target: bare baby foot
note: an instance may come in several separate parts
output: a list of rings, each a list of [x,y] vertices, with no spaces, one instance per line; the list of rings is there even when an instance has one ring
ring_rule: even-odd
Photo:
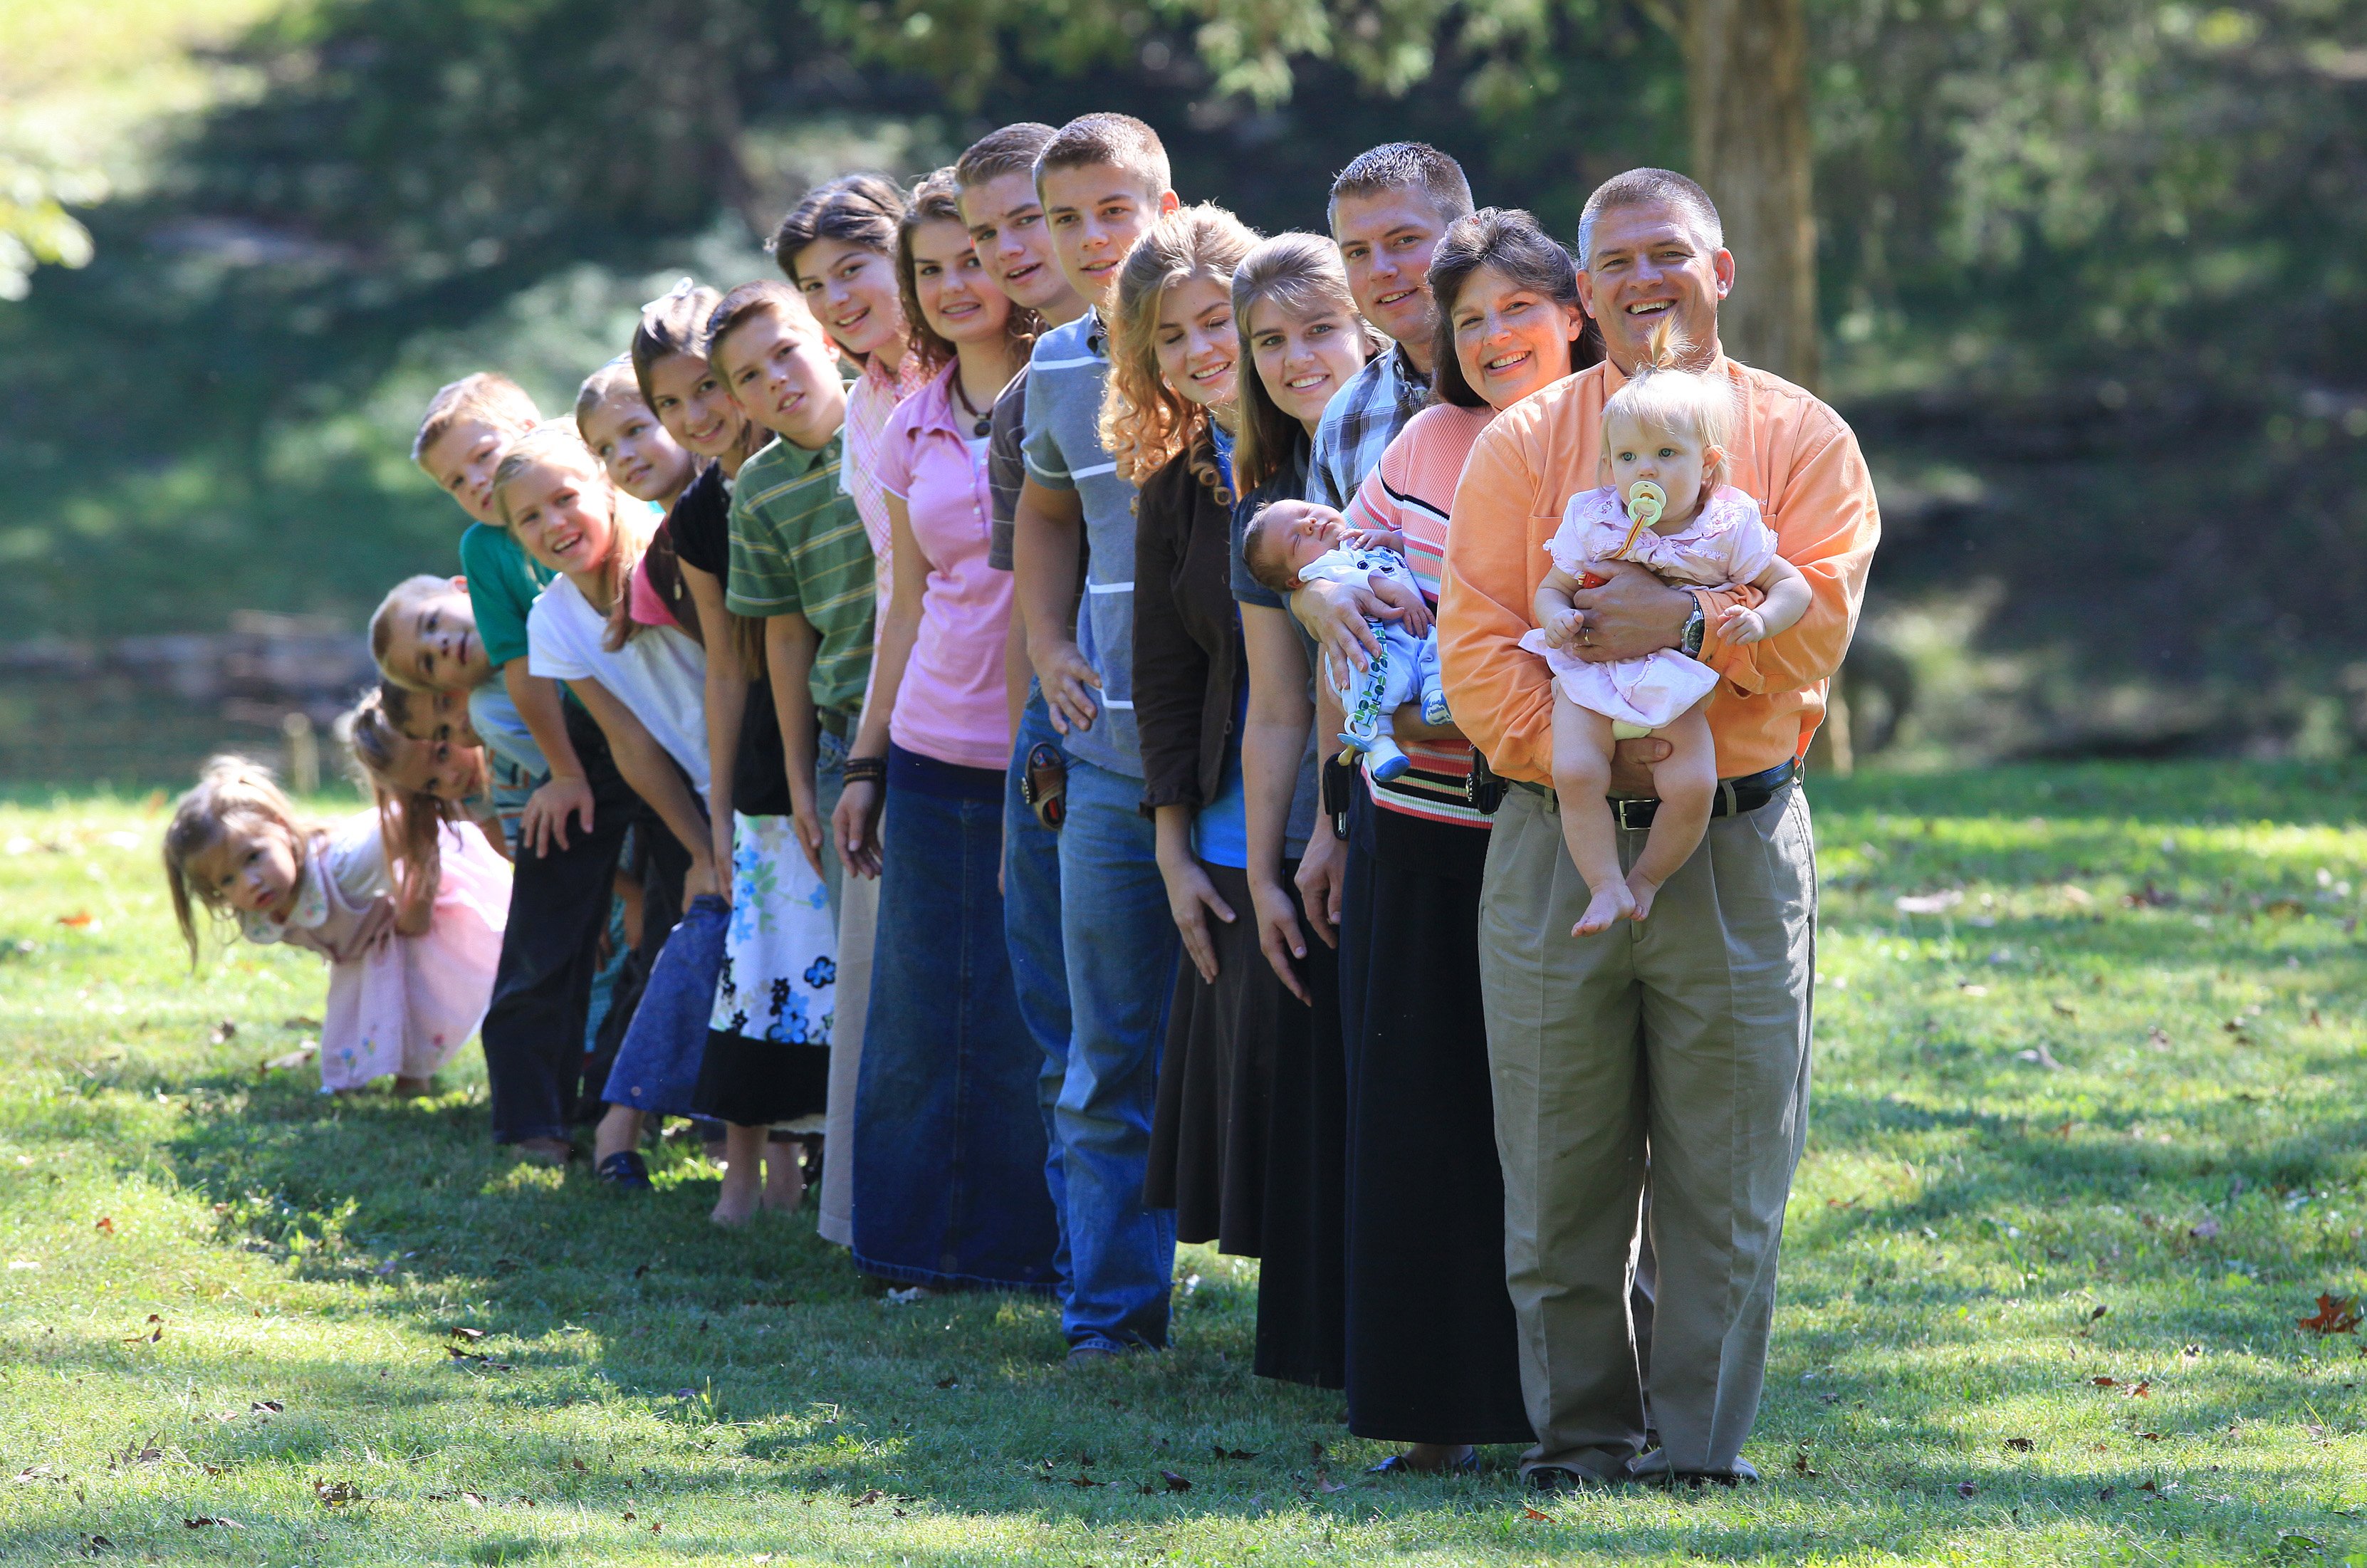
[[[1640,923],[1648,918],[1660,887],[1659,883],[1649,881],[1631,873],[1627,885],[1632,906],[1628,913],[1631,919]]]
[[[1592,893],[1588,906],[1572,930],[1573,937],[1591,936],[1607,930],[1619,919],[1631,915],[1634,907],[1634,898],[1627,885],[1618,880],[1606,880],[1603,885]]]

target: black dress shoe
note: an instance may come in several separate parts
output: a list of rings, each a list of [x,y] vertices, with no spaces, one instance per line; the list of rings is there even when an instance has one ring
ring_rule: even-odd
[[[1756,1468],[1738,1456],[1730,1471],[1676,1471],[1670,1468],[1664,1449],[1656,1448],[1638,1456],[1628,1466],[1630,1477],[1639,1482],[1663,1485],[1715,1483],[1731,1487],[1744,1483],[1758,1483],[1761,1479]]]

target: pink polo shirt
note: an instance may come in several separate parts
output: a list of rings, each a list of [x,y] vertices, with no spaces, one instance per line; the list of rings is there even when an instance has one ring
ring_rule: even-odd
[[[928,566],[917,638],[890,715],[889,738],[907,751],[958,766],[1002,770],[1008,763],[1012,743],[1005,691],[1004,650],[1013,597],[1013,574],[991,569],[987,559],[992,513],[984,451],[955,408],[950,389],[956,367],[950,366],[897,405],[880,435],[876,475],[882,491],[906,502],[916,543]]]

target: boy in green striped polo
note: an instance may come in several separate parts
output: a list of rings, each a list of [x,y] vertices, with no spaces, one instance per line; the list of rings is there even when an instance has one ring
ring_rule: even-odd
[[[838,482],[846,398],[832,350],[800,295],[785,282],[759,280],[730,291],[708,319],[708,362],[746,417],[778,438],[743,464],[733,485],[726,603],[732,615],[763,619],[765,659],[779,720],[796,831],[815,870],[834,881],[839,863],[825,843],[827,813],[816,792],[817,729],[851,734],[867,684],[874,641],[875,573],[872,553],[860,517]]]

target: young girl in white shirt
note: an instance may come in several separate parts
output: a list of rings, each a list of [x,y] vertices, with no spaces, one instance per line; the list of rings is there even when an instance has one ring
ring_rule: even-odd
[[[324,1090],[343,1093],[391,1075],[400,1095],[426,1094],[434,1074],[475,1031],[486,1010],[508,909],[510,868],[474,824],[410,811],[381,790],[377,808],[329,826],[305,819],[260,764],[225,756],[209,762],[197,787],[180,798],[164,840],[164,862],[176,918],[194,963],[198,954],[198,908],[232,919],[248,941],[285,943],[322,953],[332,966],[319,1054]]]
[[[643,626],[616,613],[647,541],[644,507],[626,504],[573,426],[553,422],[524,436],[506,452],[494,477],[494,504],[504,525],[531,559],[559,574],[535,602],[527,619],[529,671],[562,682],[599,724],[619,772],[662,824],[657,887],[645,887],[644,950],[674,925],[672,914],[718,892],[709,826],[700,804],[709,787],[704,706],[705,658],[699,645],[673,626]],[[647,1186],[647,1169],[637,1151],[643,1111],[613,1103],[595,1131],[595,1167],[603,1179],[631,1187]],[[678,1041],[695,1074],[699,1039]],[[667,869],[687,860],[678,890]]]

